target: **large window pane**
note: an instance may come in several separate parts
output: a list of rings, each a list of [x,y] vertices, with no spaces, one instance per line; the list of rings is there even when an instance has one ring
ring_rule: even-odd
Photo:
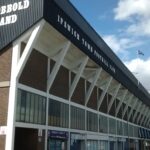
[[[53,100],[50,100],[49,103],[49,117],[48,124],[51,126],[55,126],[67,128],[69,125],[69,105]]]
[[[71,128],[76,129],[85,130],[85,110],[72,106],[71,107]]]
[[[46,112],[45,114],[46,110],[46,98],[33,93],[27,92],[23,90],[20,90],[19,88],[18,92],[17,105],[16,117],[16,121],[21,122],[31,123],[38,124],[45,124]],[[42,110],[41,108],[42,106]]]
[[[138,127],[136,126],[134,126],[134,137],[138,137]]]
[[[88,140],[87,143],[87,150],[98,150],[98,141],[90,140]]]
[[[20,115],[21,109],[21,92],[18,92],[17,99],[17,103],[16,116],[16,121],[20,121],[21,119],[20,120],[21,114]]]
[[[94,113],[87,111],[87,129],[88,131],[92,131],[97,132],[98,130],[98,115]]]
[[[30,99],[31,97],[30,102],[30,122],[33,123],[34,121],[34,107],[35,95],[33,94],[31,94],[31,95]]]
[[[112,118],[109,118],[109,133],[112,134],[116,134],[116,120]]]
[[[128,124],[124,122],[123,125],[124,132],[124,136],[128,136]]]
[[[21,101],[20,106],[21,104],[20,115],[20,120],[24,122],[25,120],[26,104],[26,93],[27,92],[23,91],[21,93]]]
[[[30,95],[32,94],[28,93],[27,92],[26,103],[26,109],[25,122],[29,122],[30,116]]]
[[[106,141],[99,141],[99,150],[108,150],[108,142]]]
[[[130,125],[128,125],[129,129],[128,128],[129,132],[129,136],[131,137],[135,136],[133,134],[134,131],[133,130],[133,125],[128,124]]]
[[[100,115],[99,116],[99,132],[103,133],[107,133],[108,131],[108,118],[106,116]]]
[[[123,133],[122,122],[121,121],[117,121],[117,135],[123,135]]]

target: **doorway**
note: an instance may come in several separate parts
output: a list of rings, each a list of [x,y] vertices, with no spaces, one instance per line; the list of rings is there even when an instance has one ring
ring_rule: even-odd
[[[55,139],[49,139],[48,144],[48,150],[67,150],[67,142],[65,140]]]
[[[17,150],[43,150],[44,148],[45,137],[45,133],[43,130],[41,136],[38,136],[38,129],[34,129],[22,128],[16,128],[15,131],[15,136],[14,149]]]

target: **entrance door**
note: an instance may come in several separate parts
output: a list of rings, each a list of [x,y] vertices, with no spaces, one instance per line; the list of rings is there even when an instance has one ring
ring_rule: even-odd
[[[110,141],[110,150],[115,150],[115,142],[114,141]]]
[[[44,149],[45,139],[45,134],[43,130],[42,134],[43,134],[40,138],[38,135],[38,130],[36,129],[19,128],[18,128],[16,128],[15,131],[15,135],[14,150],[21,150],[19,149],[24,150],[42,150]]]
[[[81,150],[81,140],[73,140],[75,141],[71,144],[71,148],[69,149],[74,150]]]
[[[123,150],[123,142],[118,142],[118,150]]]
[[[65,148],[66,144],[65,146],[65,141],[57,139],[50,139],[49,141],[48,150],[66,150],[66,146]]]

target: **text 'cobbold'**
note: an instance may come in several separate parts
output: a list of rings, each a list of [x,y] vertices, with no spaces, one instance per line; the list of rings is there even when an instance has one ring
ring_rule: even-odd
[[[22,10],[26,9],[28,8],[30,4],[29,0],[23,0],[25,1],[16,2],[12,4],[8,4],[3,6],[0,6],[0,17],[1,15],[0,20],[0,26],[3,26],[8,24],[12,24],[16,22],[18,18],[18,15],[14,13],[19,11]],[[12,15],[8,15],[11,13],[13,13]]]

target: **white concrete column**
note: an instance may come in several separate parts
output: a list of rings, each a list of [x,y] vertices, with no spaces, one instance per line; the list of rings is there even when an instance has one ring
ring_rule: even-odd
[[[101,68],[97,70],[94,77],[93,76],[93,80],[86,94],[85,99],[85,105],[87,105],[93,90],[95,85],[96,85],[97,81],[98,80],[100,75],[102,71],[102,68]]]
[[[121,106],[126,96],[127,96],[128,90],[125,90],[121,99],[119,102],[119,103],[116,109],[115,115],[116,117],[119,112]]]
[[[17,88],[18,80],[27,61],[33,48],[34,44],[35,44],[40,33],[44,25],[45,21],[42,20],[34,26],[28,41],[21,58],[20,57],[20,53],[21,43],[24,38],[22,37],[14,42],[13,44],[12,59],[11,76],[10,84],[9,97],[8,109],[7,124],[7,133],[6,137],[5,150],[14,150],[14,145],[15,127],[15,122],[17,97]],[[27,35],[28,34],[24,35],[27,36]]]
[[[113,79],[114,78],[110,77],[107,82],[107,84],[101,95],[99,101],[98,99],[98,104],[97,109],[99,110],[102,103],[107,92]]]
[[[108,114],[116,98],[118,93],[121,86],[121,84],[118,84],[112,97],[109,104],[108,105]]]

